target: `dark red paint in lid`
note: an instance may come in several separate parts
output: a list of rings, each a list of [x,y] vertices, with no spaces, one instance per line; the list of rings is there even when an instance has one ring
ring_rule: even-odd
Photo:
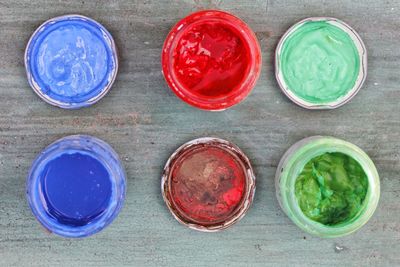
[[[243,21],[229,13],[215,10],[207,10],[194,13],[179,21],[172,29],[165,41],[162,53],[162,68],[164,76],[169,86],[177,96],[190,105],[207,110],[223,110],[238,103],[246,97],[255,85],[260,73],[261,63],[261,54],[258,42],[254,33]]]
[[[172,154],[165,167],[162,179],[162,191],[165,202],[176,219],[183,224],[200,231],[217,231],[230,226],[244,216],[252,201],[255,189],[255,177],[248,159],[238,147],[227,141],[215,138],[199,138],[191,141],[183,145]]]

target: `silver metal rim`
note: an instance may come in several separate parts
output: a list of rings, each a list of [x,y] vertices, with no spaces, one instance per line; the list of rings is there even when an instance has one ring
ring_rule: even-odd
[[[347,103],[356,95],[363,85],[367,76],[367,51],[364,43],[358,33],[354,29],[344,22],[338,19],[330,17],[311,17],[299,21],[289,28],[281,38],[277,46],[275,53],[275,73],[276,79],[281,90],[291,101],[300,106],[307,109],[335,109]],[[338,27],[347,33],[348,33],[357,48],[360,59],[360,68],[358,77],[352,89],[343,97],[331,102],[322,104],[311,103],[300,98],[295,94],[290,91],[283,77],[280,67],[280,56],[283,44],[291,33],[295,31],[300,26],[309,21],[326,21]]]
[[[212,137],[203,137],[188,142],[182,145],[170,156],[165,165],[161,179],[161,190],[164,201],[174,218],[180,223],[192,229],[204,232],[216,232],[227,228],[239,221],[246,213],[253,201],[255,192],[255,176],[249,160],[245,154],[235,145],[225,140]],[[238,211],[228,220],[222,223],[209,226],[200,225],[192,222],[188,222],[184,220],[178,215],[174,206],[170,199],[168,188],[171,168],[174,162],[179,156],[181,152],[190,148],[201,144],[212,145],[221,145],[238,155],[242,162],[245,169],[247,189],[241,206]]]
[[[102,24],[88,17],[77,14],[69,14],[61,16],[55,17],[45,21],[34,31],[29,40],[26,46],[24,57],[24,62],[28,81],[31,87],[36,94],[43,100],[47,103],[61,108],[68,109],[76,109],[89,106],[97,102],[106,95],[111,88],[115,81],[119,68],[119,64],[118,53],[116,45],[114,40],[111,34],[106,30],[106,32],[112,52],[114,58],[115,68],[113,71],[111,78],[108,83],[101,92],[101,93],[86,101],[82,103],[68,103],[56,100],[51,98],[47,95],[43,93],[40,87],[35,80],[31,72],[29,64],[29,48],[31,47],[34,37],[41,31],[43,27],[47,25],[70,17],[74,17],[93,22],[93,23],[101,25],[105,29],[106,29]]]

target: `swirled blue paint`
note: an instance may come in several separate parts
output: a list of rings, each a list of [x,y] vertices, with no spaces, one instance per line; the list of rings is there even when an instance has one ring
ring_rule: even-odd
[[[104,27],[95,21],[85,17],[76,15],[70,15],[53,19],[46,22],[33,34],[26,50],[26,66],[29,82],[39,96],[51,104],[66,108],[77,108],[89,105],[100,99],[110,88],[115,78],[117,70],[117,59],[115,45],[112,37]]]

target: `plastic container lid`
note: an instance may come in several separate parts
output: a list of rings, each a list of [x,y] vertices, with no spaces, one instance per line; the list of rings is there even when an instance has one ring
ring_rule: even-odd
[[[377,207],[380,195],[380,186],[379,175],[373,162],[365,152],[353,144],[339,139],[327,136],[313,136],[301,140],[291,146],[282,157],[278,165],[275,177],[276,194],[279,203],[282,209],[295,224],[304,231],[320,237],[329,238],[344,236],[350,234],[359,229],[370,219]],[[299,174],[307,163],[312,159],[323,154],[335,152],[344,154],[350,157],[360,164],[368,179],[368,190],[359,210],[355,216],[341,223],[333,225],[326,225],[307,217],[301,209],[295,193],[295,185]]]
[[[125,195],[126,177],[121,163],[115,151],[103,141],[94,137],[83,135],[72,135],[58,140],[49,146],[40,153],[33,163],[27,178],[27,198],[32,211],[37,220],[49,231],[58,235],[66,237],[83,237],[91,235],[101,230],[113,221],[119,213],[124,201]]]
[[[261,52],[256,36],[246,23],[235,16],[226,12],[215,10],[205,10],[193,13],[179,21],[171,30],[164,43],[162,54],[162,71],[167,82],[172,91],[181,99],[192,106],[209,111],[221,111],[241,102],[251,91],[255,85],[260,74],[261,64]]]

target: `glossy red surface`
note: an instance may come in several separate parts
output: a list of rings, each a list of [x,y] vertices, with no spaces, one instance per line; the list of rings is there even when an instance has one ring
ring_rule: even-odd
[[[238,87],[245,77],[250,62],[248,49],[246,45],[234,31],[226,25],[216,22],[205,22],[199,25],[189,28],[180,39],[176,48],[173,54],[173,61],[174,69],[180,82],[189,90],[198,97],[206,97],[215,98],[227,95]]]
[[[228,13],[214,10],[195,12],[178,22],[171,31],[164,44],[162,57],[163,73],[167,82],[176,95],[186,102],[199,108],[210,110],[222,110],[238,103],[248,95],[254,86],[259,75],[261,62],[260,48],[254,34],[248,26],[238,18]]]
[[[200,147],[182,155],[174,165],[172,171],[170,188],[173,202],[181,214],[189,220],[201,224],[213,224],[224,221],[229,218],[235,212],[242,202],[243,196],[246,189],[246,180],[243,167],[235,156],[223,149],[216,147]]]

